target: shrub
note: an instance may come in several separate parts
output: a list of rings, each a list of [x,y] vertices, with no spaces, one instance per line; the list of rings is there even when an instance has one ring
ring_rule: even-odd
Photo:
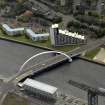
[[[62,17],[56,17],[53,21],[53,23],[58,23],[62,22]]]
[[[20,21],[24,22],[28,22],[30,18],[27,16],[21,16],[17,17],[17,20]]]
[[[98,13],[93,11],[89,11],[88,14],[90,16],[92,16],[96,18],[101,18],[101,17]]]
[[[98,19],[92,16],[87,16],[79,15],[75,17],[77,20],[83,23],[87,23],[89,25],[94,25],[102,27],[105,27],[105,21],[101,19]]]
[[[88,26],[86,23],[82,23],[77,21],[70,21],[67,25],[68,29],[69,28],[72,26],[76,27],[77,28],[81,28],[85,29],[89,27]]]
[[[93,25],[90,26],[85,23],[83,23],[76,21],[70,21],[67,26],[68,27],[70,31],[81,33],[85,31],[84,30],[91,32],[89,33],[94,33],[95,34],[94,37],[99,38],[104,36],[105,34],[105,29],[103,28],[98,27]]]

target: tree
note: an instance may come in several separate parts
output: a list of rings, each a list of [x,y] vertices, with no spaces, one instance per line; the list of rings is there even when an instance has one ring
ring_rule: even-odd
[[[19,3],[23,3],[28,0],[15,0]]]

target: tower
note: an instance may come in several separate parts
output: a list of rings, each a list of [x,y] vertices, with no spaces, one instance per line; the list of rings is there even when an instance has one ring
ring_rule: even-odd
[[[54,47],[55,46],[57,42],[57,36],[59,35],[59,31],[58,24],[55,24],[50,27],[50,31],[51,43]]]

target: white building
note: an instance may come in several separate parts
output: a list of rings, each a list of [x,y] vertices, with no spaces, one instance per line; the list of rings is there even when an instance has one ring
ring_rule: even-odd
[[[34,93],[35,94],[39,95],[40,96],[46,98],[44,97],[49,98],[55,98],[57,94],[57,88],[55,87],[41,82],[27,78],[23,83],[22,85],[24,89]]]
[[[24,28],[14,28],[14,29],[9,27],[7,24],[2,24],[2,28],[6,33],[7,34],[11,36],[14,36],[19,35],[24,33]]]
[[[25,28],[14,28],[14,29],[10,27],[6,24],[1,24],[2,28],[6,33],[7,35],[14,36],[20,35],[25,33],[26,35],[34,41],[48,40],[49,36],[49,33],[38,34],[34,33],[31,29],[26,29],[25,31]]]
[[[34,41],[47,40],[48,40],[49,36],[49,33],[37,34],[30,29],[26,29],[25,32],[26,30],[26,35]]]
[[[59,28],[58,24],[55,24],[51,26],[50,29],[51,44],[54,46],[58,46],[69,45],[84,44],[86,44],[87,41],[85,37],[86,36],[80,35],[77,33],[73,33],[66,30],[59,30]]]
[[[59,31],[58,26],[59,28],[58,24],[55,24],[51,26],[50,29],[50,35],[51,39],[51,43],[54,47],[56,45],[56,41],[55,38],[59,33]]]
[[[84,40],[86,38],[84,36],[80,35],[79,34],[75,32],[75,33],[70,32],[67,30],[59,30],[59,34],[70,36],[76,38],[81,39],[79,40]]]

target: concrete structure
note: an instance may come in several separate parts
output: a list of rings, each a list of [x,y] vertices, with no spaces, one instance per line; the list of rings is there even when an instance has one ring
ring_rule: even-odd
[[[66,0],[60,0],[61,6],[65,6],[66,4]]]
[[[80,44],[86,44],[86,38],[84,36],[80,35],[77,34],[79,33],[73,33],[66,30],[59,30],[58,24],[53,24],[55,25],[52,25],[50,29],[51,43],[53,46],[58,46],[67,45]]]
[[[105,7],[105,1],[103,0],[98,0],[97,5],[97,9],[100,14],[104,11]]]
[[[49,33],[39,34],[34,33],[31,29],[27,29],[25,30],[26,32],[25,31],[26,35],[34,41],[44,40],[48,40],[49,36]]]
[[[42,97],[51,98],[55,98],[57,94],[57,88],[53,86],[51,86],[47,84],[34,80],[27,78],[23,83],[23,88],[26,90],[33,92],[33,93]]]
[[[79,4],[80,6],[81,1],[82,0],[73,0],[73,11],[75,14],[76,10],[76,8]]]
[[[7,34],[11,36],[14,36],[19,35],[24,33],[24,28],[14,28],[16,29],[11,28],[6,24],[2,24],[2,28],[6,33]]]

